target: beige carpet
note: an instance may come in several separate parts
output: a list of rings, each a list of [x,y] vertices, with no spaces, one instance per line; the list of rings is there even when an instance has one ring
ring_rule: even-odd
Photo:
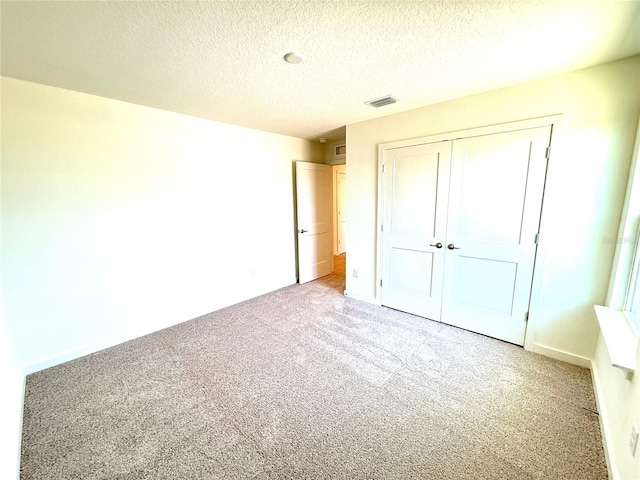
[[[322,479],[605,479],[606,470],[589,371],[524,351],[518,347],[421,318],[345,298],[343,270],[315,282],[293,286],[29,376],[27,380],[21,465],[23,479]]]

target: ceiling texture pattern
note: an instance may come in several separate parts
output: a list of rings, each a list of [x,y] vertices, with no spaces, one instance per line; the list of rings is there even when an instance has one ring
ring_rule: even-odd
[[[313,140],[323,137],[336,139],[344,135],[344,125],[570,71],[640,53],[640,3],[636,1],[599,0],[353,1],[173,1],[59,2],[1,1],[1,75],[238,125]],[[399,98],[399,102],[377,110],[363,103],[389,94]],[[305,62],[293,66],[282,59],[287,52],[302,53]]]

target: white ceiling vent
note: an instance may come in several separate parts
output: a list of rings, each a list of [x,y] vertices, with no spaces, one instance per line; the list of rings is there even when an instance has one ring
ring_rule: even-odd
[[[365,102],[364,103],[375,108],[379,108],[383,106],[389,105],[397,102],[399,100],[398,99],[390,95],[388,95],[383,97]]]

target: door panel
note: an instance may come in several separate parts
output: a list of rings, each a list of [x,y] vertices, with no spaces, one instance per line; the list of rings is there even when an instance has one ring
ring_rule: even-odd
[[[438,152],[409,155],[405,151],[402,157],[399,153],[392,161],[392,200],[394,208],[390,224],[393,235],[405,235],[426,237],[435,235],[435,220],[437,205],[437,192],[439,157]]]
[[[454,300],[457,304],[467,307],[505,315],[511,315],[513,308],[513,303],[515,291],[517,274],[517,264],[513,262],[498,261],[491,259],[470,257],[462,255],[458,255],[455,281],[456,289]],[[484,282],[477,282],[477,278],[482,278]]]
[[[296,208],[298,235],[298,256],[299,282],[304,283],[332,273],[332,260],[331,201],[331,171],[329,165],[300,162],[296,162]]]
[[[546,149],[550,140],[550,126],[457,140],[453,142],[449,209],[446,243],[452,247],[447,253],[442,310],[443,322],[518,344],[523,346],[536,250],[535,238],[538,230],[546,170]]]
[[[415,251],[398,248],[391,249],[391,271],[389,277],[389,288],[412,295],[416,295],[422,297],[430,297],[432,289],[433,277],[434,254],[431,252]]]
[[[446,222],[451,143],[441,143],[404,147],[385,151],[383,160],[384,170],[383,271],[383,287],[381,293],[381,301],[384,305],[435,320],[440,319],[445,249],[434,246],[439,242],[443,244],[446,231]]]
[[[457,235],[458,239],[497,243],[512,244],[519,243],[522,226],[522,215],[525,198],[528,164],[529,144],[525,142],[504,148],[496,149],[494,145],[497,140],[493,135],[488,137],[481,137],[465,143],[464,147],[454,142],[454,148],[457,153],[460,148],[466,148],[466,153],[459,158],[461,179]],[[524,161],[513,161],[514,157]]]

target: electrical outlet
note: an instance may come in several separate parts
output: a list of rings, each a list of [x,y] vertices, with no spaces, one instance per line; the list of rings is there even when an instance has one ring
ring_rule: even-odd
[[[358,278],[359,273],[357,268],[356,270],[354,267],[352,274],[354,278]]]
[[[632,430],[629,442],[629,446],[631,453],[632,456],[635,456],[636,451],[640,434],[640,430],[637,425],[634,424],[632,427]]]

